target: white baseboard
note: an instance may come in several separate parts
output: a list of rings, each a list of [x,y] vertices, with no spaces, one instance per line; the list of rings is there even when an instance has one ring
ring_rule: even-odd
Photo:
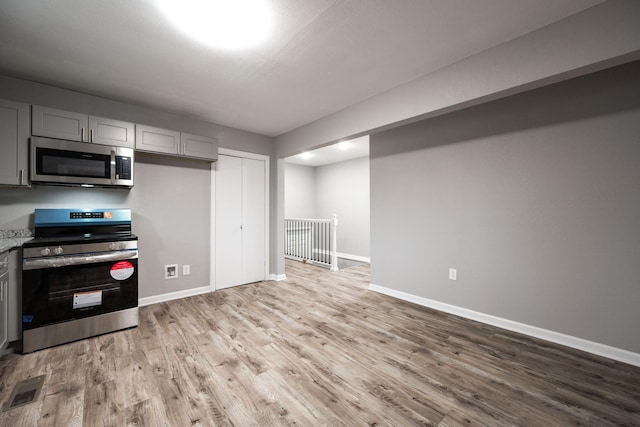
[[[277,281],[281,281],[286,280],[286,275],[284,274],[270,274],[269,276],[269,280]]]
[[[357,255],[350,254],[338,252],[336,252],[337,257],[340,258],[369,263],[370,263],[370,257],[366,257]],[[333,253],[329,251],[314,249],[313,252],[319,254],[325,255],[329,255],[329,256]]]
[[[336,253],[338,257],[339,258],[340,258],[369,263],[370,263],[370,257],[366,257],[357,255],[347,254],[338,252]]]
[[[140,307],[149,305],[178,299],[207,293],[211,292],[211,289],[208,285],[203,287],[194,288],[181,291],[172,292],[154,296],[149,297],[139,298],[138,304]]]
[[[427,307],[476,321],[545,340],[629,364],[640,367],[640,354],[576,337],[505,319],[421,297],[379,286],[370,283],[369,289],[376,292]]]

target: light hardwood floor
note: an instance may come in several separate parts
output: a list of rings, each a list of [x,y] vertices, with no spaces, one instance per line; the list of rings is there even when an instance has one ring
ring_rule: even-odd
[[[140,327],[24,355],[4,355],[0,360],[0,403],[6,402],[16,382],[29,377],[47,375],[39,401],[0,414],[1,426],[191,426],[245,426],[298,425],[304,426],[521,425],[525,426],[612,425],[640,426],[640,368],[630,366],[421,307],[368,291],[369,276],[368,265],[358,266],[335,273],[317,267],[287,261],[287,281],[263,282],[140,308]]]

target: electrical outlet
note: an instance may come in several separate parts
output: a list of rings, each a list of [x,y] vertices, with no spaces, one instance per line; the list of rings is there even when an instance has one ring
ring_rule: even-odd
[[[183,276],[189,275],[190,273],[190,265],[183,265],[182,272]]]
[[[451,268],[449,268],[449,279],[454,281],[457,280],[457,269]]]

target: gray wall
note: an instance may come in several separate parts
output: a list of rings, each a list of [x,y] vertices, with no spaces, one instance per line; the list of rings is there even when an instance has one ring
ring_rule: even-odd
[[[369,225],[370,221],[369,182],[369,158],[365,157],[315,168],[316,172],[316,209],[319,218],[331,218],[334,213],[338,215],[337,248],[339,253],[364,257],[370,257],[370,234]]]
[[[162,157],[137,153],[135,187],[129,192],[120,190],[38,187],[27,189],[0,188],[0,229],[32,227],[30,216],[35,208],[54,207],[130,207],[134,213],[133,220],[134,232],[140,236],[140,296],[144,297],[209,285],[211,172],[209,163]],[[170,112],[120,102],[28,81],[0,75],[0,98],[53,107],[198,134],[218,137],[222,147],[272,156],[272,165],[276,164],[274,155],[274,140],[271,138],[186,117]],[[165,281],[163,274],[163,265],[168,263],[191,264],[191,276]],[[277,167],[271,167],[270,233],[276,230],[277,206]],[[277,251],[278,238],[272,237],[270,258],[272,271],[284,270]]]
[[[637,327],[640,323],[638,261],[640,242],[640,86],[640,61],[630,64],[392,130],[371,136],[371,218],[372,284],[639,353]],[[448,267],[458,268],[458,281],[447,280]]]
[[[310,166],[285,163],[285,180],[284,195],[285,205],[284,210],[285,214],[285,218],[302,218],[307,219],[316,218],[316,185],[315,168]]]

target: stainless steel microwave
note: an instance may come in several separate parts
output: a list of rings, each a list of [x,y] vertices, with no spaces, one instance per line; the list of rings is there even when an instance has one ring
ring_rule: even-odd
[[[133,188],[134,168],[134,150],[130,148],[103,145],[38,137],[32,137],[30,155],[30,179],[32,183],[37,184],[113,187]]]

